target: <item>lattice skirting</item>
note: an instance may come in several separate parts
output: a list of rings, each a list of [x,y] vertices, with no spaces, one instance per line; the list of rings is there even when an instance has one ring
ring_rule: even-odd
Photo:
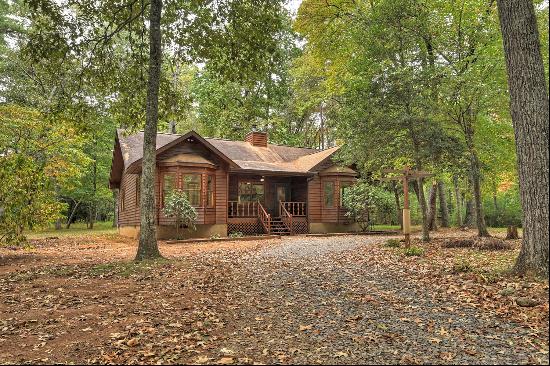
[[[294,221],[293,224],[293,232],[296,234],[305,234],[309,233],[308,222],[306,221]]]
[[[236,232],[240,232],[244,235],[248,235],[263,234],[265,233],[262,225],[259,221],[250,222],[228,223],[228,234],[234,233]]]

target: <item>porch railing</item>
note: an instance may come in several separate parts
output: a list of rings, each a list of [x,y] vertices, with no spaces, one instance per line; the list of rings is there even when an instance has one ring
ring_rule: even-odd
[[[306,202],[281,201],[280,204],[280,211],[279,213],[281,217],[282,215],[281,208],[283,208],[287,211],[293,216],[298,217],[303,217],[307,216],[307,206]]]
[[[284,203],[280,201],[279,209],[281,220],[285,226],[289,229],[290,235],[293,235],[293,216],[285,207]]]
[[[263,206],[259,202],[258,204],[258,217],[267,235],[271,233],[271,215],[267,213]]]
[[[252,202],[248,202],[228,201],[228,217],[258,217],[259,213],[259,202],[256,201]]]

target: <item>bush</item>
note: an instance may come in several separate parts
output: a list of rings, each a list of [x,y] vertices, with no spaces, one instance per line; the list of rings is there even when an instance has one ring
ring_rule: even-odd
[[[449,239],[444,242],[443,242],[442,246],[446,248],[469,248],[474,246],[475,240],[470,238],[463,238],[459,239]]]
[[[424,254],[424,250],[422,248],[414,246],[410,246],[412,247],[407,248],[404,253],[407,256],[421,256]]]
[[[386,247],[395,248],[399,248],[400,246],[400,241],[396,239],[388,239],[385,244]]]
[[[186,193],[178,190],[174,190],[166,197],[165,204],[163,211],[166,216],[175,218],[176,234],[179,240],[179,229],[181,224],[190,229],[195,230],[195,225],[194,223],[198,216],[196,209],[190,204]]]
[[[396,216],[394,198],[392,193],[380,187],[371,185],[364,181],[359,181],[354,185],[346,189],[342,199],[343,206],[349,211],[345,214],[357,223],[362,231],[367,231],[373,222],[388,223],[392,223]]]
[[[221,237],[221,235],[219,234],[214,234],[210,236],[210,239],[214,240],[215,239],[220,239]]]
[[[244,237],[244,234],[242,232],[236,231],[238,232],[233,232],[228,235],[231,238],[239,238]]]
[[[478,238],[475,243],[474,247],[477,249],[482,250],[508,250],[512,249],[512,248],[511,244],[501,239],[495,238],[489,237],[491,238]]]

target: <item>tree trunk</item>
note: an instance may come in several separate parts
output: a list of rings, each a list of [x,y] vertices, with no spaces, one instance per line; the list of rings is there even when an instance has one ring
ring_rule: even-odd
[[[393,188],[394,192],[395,199],[397,212],[398,217],[398,221],[401,231],[403,228],[403,216],[401,207],[400,202],[399,192],[398,191],[397,184],[394,184]]]
[[[436,216],[437,210],[437,185],[435,181],[433,181],[430,189],[429,198],[428,224],[429,231],[433,231],[437,230]]]
[[[156,237],[154,184],[155,180],[156,162],[156,143],[158,119],[158,103],[160,76],[162,56],[161,31],[160,23],[161,19],[162,4],[162,0],[151,0],[150,9],[150,20],[149,43],[150,48],[149,59],[148,84],[146,107],[146,121],[144,132],[140,204],[141,210],[141,217],[140,236],[138,249],[135,260],[140,260],[157,258],[161,256],[159,251]]]
[[[484,216],[482,204],[481,187],[481,170],[479,160],[472,141],[470,148],[470,169],[472,180],[472,186],[474,197],[475,210],[476,222],[479,237],[489,237],[490,235],[487,229]],[[473,136],[470,137],[473,139]]]
[[[94,150],[93,173],[93,178],[92,185],[93,183],[92,192],[92,199],[90,203],[89,212],[89,229],[93,229],[96,213],[96,205],[97,183],[97,140],[94,134]]]
[[[549,103],[544,67],[540,49],[540,43],[533,2],[522,0],[498,0],[498,5],[508,76],[508,81],[511,100],[511,113],[515,134],[520,192],[523,211],[523,243],[516,265],[516,270],[521,273],[532,271],[544,274],[548,278],[549,270],[549,126]]]
[[[446,196],[444,183],[442,181],[438,181],[437,184],[438,193],[441,217],[441,227],[447,228],[450,227],[449,218],[449,209]]]
[[[457,227],[462,227],[463,223],[462,222],[462,207],[461,196],[458,184],[458,178],[455,174],[455,176],[453,176],[453,182],[455,194],[456,206],[456,213]]]
[[[90,203],[88,210],[88,229],[93,229],[94,223],[94,212],[93,203],[94,202]]]
[[[466,212],[464,220],[462,226],[464,228],[471,228],[475,227],[476,220],[475,207],[474,201],[472,199],[468,199],[466,202]]]
[[[519,236],[518,231],[516,226],[512,225],[507,227],[507,231],[506,240],[519,239]]]
[[[75,202],[75,205],[74,205],[72,210],[69,216],[67,221],[66,228],[69,229],[71,224],[72,224],[72,220],[76,211],[76,210],[80,204],[81,201]]]
[[[55,230],[61,230],[62,226],[61,220],[59,217],[55,222]]]
[[[429,235],[428,210],[423,187],[424,185],[424,178],[418,178],[413,186],[419,202],[421,208],[422,218],[422,241],[428,242],[430,239]]]

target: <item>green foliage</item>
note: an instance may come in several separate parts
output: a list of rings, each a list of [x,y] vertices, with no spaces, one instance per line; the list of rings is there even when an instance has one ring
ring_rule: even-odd
[[[362,231],[367,231],[372,223],[376,220],[377,222],[386,223],[391,221],[391,216],[395,214],[394,198],[391,193],[380,187],[371,185],[365,181],[360,181],[353,186],[346,189],[342,201],[344,206],[348,211],[346,215],[358,223]]]
[[[230,232],[228,236],[231,238],[239,238],[244,237],[244,234],[242,232],[238,231],[234,232]]]
[[[214,234],[210,236],[210,239],[213,240],[220,239],[221,237],[221,235],[219,234]]]
[[[55,196],[50,194],[51,190],[50,180],[38,166],[30,158],[17,154],[11,154],[7,156],[0,156],[0,202],[0,244],[20,244],[24,242],[23,230],[46,225],[49,221],[58,217],[63,205],[55,200]]]
[[[424,253],[424,249],[421,248],[416,246],[412,246],[410,247],[405,249],[404,254],[407,256],[422,256]]]
[[[521,227],[522,223],[522,210],[519,196],[518,187],[515,183],[512,187],[501,192],[496,192],[496,196],[490,197],[486,196],[484,202],[484,210],[487,223],[490,227],[506,227],[512,225]]]
[[[74,178],[79,176],[82,168],[88,161],[81,151],[82,141],[76,134],[75,130],[66,125],[63,120],[53,123],[45,119],[43,115],[36,110],[10,105],[0,105],[0,183],[0,233],[0,242],[16,244],[24,240],[23,230],[42,226],[59,217],[64,205],[56,200],[56,192],[60,186],[69,186]]]
[[[400,241],[396,239],[389,239],[385,242],[385,246],[387,247],[394,248],[399,248],[400,246]]]
[[[178,237],[179,235],[179,228],[181,224],[191,230],[196,230],[195,222],[198,217],[198,214],[195,208],[191,205],[185,192],[177,190],[173,190],[166,198],[163,211],[166,216],[175,218],[175,223]]]
[[[301,100],[304,106],[314,106],[321,101],[334,101],[327,104],[327,113],[335,139],[346,143],[339,156],[344,162],[356,164],[365,173],[375,173],[386,166],[400,168],[405,164],[433,172],[449,185],[452,175],[460,176],[460,190],[467,198],[473,196],[470,176],[481,177],[483,194],[493,193],[502,182],[517,182],[512,126],[509,112],[504,58],[495,2],[468,0],[462,3],[434,1],[386,0],[373,2],[363,1],[329,3],[317,0],[303,0],[294,27],[307,41],[302,54],[295,62],[294,73],[303,93]],[[547,5],[537,8],[545,61],[548,53]],[[417,199],[412,195],[411,209],[414,223],[420,221]],[[480,164],[472,164],[474,158],[480,159]]]

